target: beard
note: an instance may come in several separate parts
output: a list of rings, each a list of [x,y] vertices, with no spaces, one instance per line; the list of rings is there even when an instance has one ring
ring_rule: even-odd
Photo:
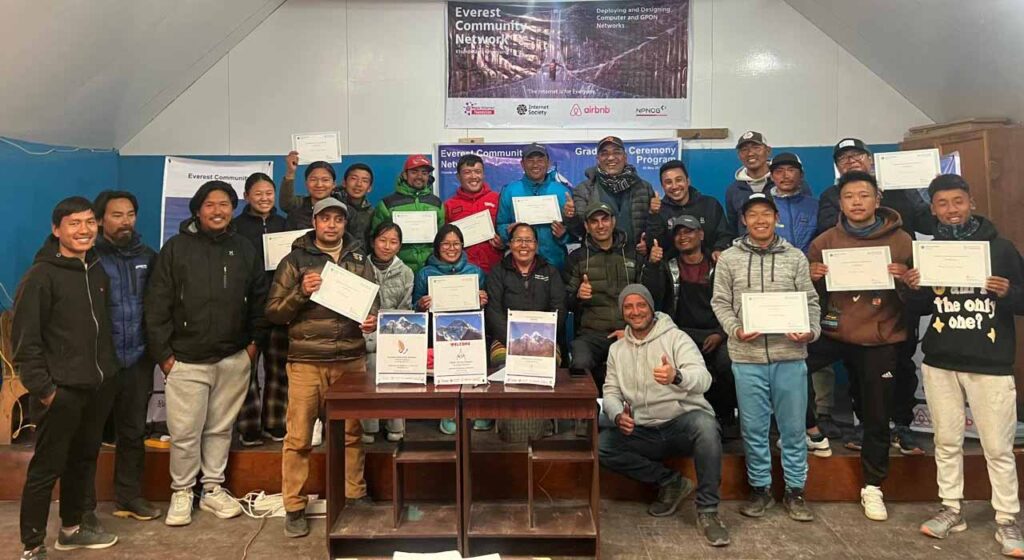
[[[134,230],[130,228],[121,228],[112,232],[109,236],[109,238],[113,244],[122,247],[127,246],[133,238]]]

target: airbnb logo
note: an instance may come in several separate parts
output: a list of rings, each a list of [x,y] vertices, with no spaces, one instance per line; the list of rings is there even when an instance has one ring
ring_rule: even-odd
[[[578,104],[574,104],[571,109],[569,114],[574,117],[583,115],[582,114],[582,110]]]
[[[569,112],[570,116],[577,117],[584,115],[601,114],[611,114],[611,107],[606,105],[603,106],[593,105],[582,107],[578,104],[574,104]]]

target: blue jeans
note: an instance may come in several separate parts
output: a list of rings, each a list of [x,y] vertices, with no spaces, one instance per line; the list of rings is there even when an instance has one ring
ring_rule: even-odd
[[[800,360],[763,364],[733,363],[749,484],[754,487],[767,487],[771,485],[771,460],[769,434],[771,415],[775,415],[782,443],[782,467],[787,488],[804,488],[808,469],[805,421],[808,393],[807,385],[808,381],[806,362]]]
[[[698,513],[716,511],[720,500],[719,493],[722,463],[721,432],[714,415],[702,410],[692,410],[658,426],[636,426],[631,435],[623,435],[617,427],[601,431],[599,443],[599,456],[601,465],[635,480],[661,486],[667,484],[678,473],[662,464],[663,460],[676,456],[693,456],[698,481],[695,500]]]

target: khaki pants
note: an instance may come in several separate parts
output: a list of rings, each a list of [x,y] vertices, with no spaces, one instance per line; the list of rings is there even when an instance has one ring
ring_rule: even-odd
[[[282,460],[282,493],[286,511],[299,511],[306,507],[306,498],[302,493],[302,488],[308,477],[313,425],[323,407],[327,388],[344,374],[366,374],[366,358],[362,357],[354,360],[317,363],[291,362],[287,364],[288,383],[287,434],[283,443]],[[364,476],[364,466],[365,456],[360,444],[362,429],[358,420],[345,420],[345,427],[345,494],[348,499],[358,499],[367,494]]]
[[[944,505],[958,509],[963,498],[963,444],[966,418],[965,401],[969,402],[985,456],[992,491],[991,504],[995,511],[997,521],[1012,521],[1019,511],[1018,484],[1013,446],[1016,428],[1016,397],[1014,377],[951,371],[922,364],[923,382],[934,431],[935,454],[939,495]]]

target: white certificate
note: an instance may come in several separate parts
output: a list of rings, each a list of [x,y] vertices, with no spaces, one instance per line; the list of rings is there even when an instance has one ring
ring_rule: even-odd
[[[489,241],[495,236],[495,231],[493,222],[489,211],[485,210],[453,222],[452,225],[457,226],[462,233],[464,238],[464,244],[466,247]]]
[[[881,190],[915,189],[926,188],[935,177],[941,173],[939,151],[933,147],[929,149],[882,153],[874,154],[875,172]]]
[[[379,288],[377,284],[359,276],[331,262],[327,262],[321,274],[322,285],[309,299],[360,324],[365,321],[377,295]]]
[[[557,195],[512,197],[515,218],[517,222],[533,225],[550,224],[556,221],[562,221]]]
[[[329,163],[340,163],[342,159],[340,153],[340,132],[323,132],[321,133],[305,133],[292,135],[292,149],[298,153],[300,165],[307,165],[316,161],[325,161]]]
[[[463,311],[480,309],[479,280],[476,274],[463,274],[461,275],[450,275],[432,276],[428,278],[428,294],[431,299],[431,312]]]
[[[913,241],[913,264],[920,272],[920,285],[925,286],[950,287],[984,287],[988,277],[991,276],[991,262],[989,242],[985,241]]]
[[[402,231],[403,243],[433,243],[437,230],[437,222],[438,216],[435,212],[429,211],[394,211],[392,214],[392,221],[400,227]]]
[[[267,234],[263,234],[263,252],[265,264],[265,270],[270,271],[276,270],[281,260],[291,252],[293,242],[298,238],[313,229],[303,229]]]
[[[895,289],[894,280],[887,267],[892,262],[890,248],[888,246],[824,250],[822,256],[824,264],[829,267],[825,278],[827,292],[874,290],[886,290]]]
[[[743,332],[748,333],[756,332],[764,334],[806,333],[810,331],[807,297],[807,292],[768,292],[764,293],[750,292],[741,294]]]

